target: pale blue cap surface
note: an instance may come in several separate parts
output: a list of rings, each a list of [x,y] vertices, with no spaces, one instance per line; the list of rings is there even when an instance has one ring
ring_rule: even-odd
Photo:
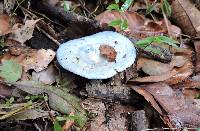
[[[124,36],[116,32],[109,31],[105,31],[103,32],[97,33],[93,35],[84,37],[77,39],[71,40],[61,45],[60,46],[57,51],[57,59],[59,64],[65,69],[76,74],[89,79],[105,79],[109,78],[131,66],[134,62],[136,57],[136,52],[135,48],[130,40]],[[99,49],[100,45],[108,45],[114,48],[117,53],[116,57],[115,62],[110,62],[105,58],[101,56]]]

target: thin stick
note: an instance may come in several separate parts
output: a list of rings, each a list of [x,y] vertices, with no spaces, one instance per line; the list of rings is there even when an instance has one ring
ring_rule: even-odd
[[[59,47],[60,43],[46,32],[42,29],[40,28],[36,25],[36,28],[40,31],[45,35],[56,44],[57,44]]]
[[[12,116],[26,109],[32,105],[32,104],[27,103],[27,104],[22,107],[19,108],[13,111],[9,112],[9,113],[4,115],[0,117],[0,120],[3,120]]]

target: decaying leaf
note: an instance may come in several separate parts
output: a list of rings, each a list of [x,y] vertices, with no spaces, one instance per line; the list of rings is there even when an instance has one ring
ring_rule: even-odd
[[[169,64],[176,67],[181,67],[189,60],[183,56],[173,56],[172,60],[173,61]]]
[[[166,82],[170,85],[176,84],[185,80],[191,75],[193,74],[193,69],[194,71],[193,66],[193,64],[189,55],[188,57],[187,55],[186,59],[187,59],[185,63],[182,67],[175,68],[177,72],[177,74],[176,74],[172,77],[169,79],[164,82]],[[177,63],[171,63],[177,65],[179,64]],[[182,62],[184,63],[184,59]],[[181,63],[180,61],[179,65]]]
[[[3,108],[7,109],[6,108],[10,108],[12,109],[7,112],[5,112],[0,116],[0,120],[3,120],[11,117],[21,112],[26,110],[30,107],[31,107],[32,104],[26,103],[21,103],[23,104],[18,104],[12,105],[12,108],[7,106],[7,107],[4,106],[6,105],[0,105],[0,111],[3,111]]]
[[[38,81],[44,83],[45,84],[49,84],[50,85],[56,81],[56,71],[55,67],[51,64],[51,65],[48,66],[50,67],[46,67],[48,68],[39,72],[32,72],[32,78],[34,81]]]
[[[190,0],[174,0],[172,3],[172,7],[173,13],[172,17],[177,24],[181,27],[182,27],[183,31],[188,35],[195,36],[200,36],[200,20],[199,22],[200,16],[200,11],[196,8],[194,4],[192,4]],[[195,71],[198,72],[200,71],[200,62],[199,45],[199,41],[196,41],[194,42],[196,54],[197,61],[196,59],[196,67]]]
[[[131,88],[141,95],[147,100],[145,101],[148,101],[158,113],[162,115],[163,114],[162,110],[157,103],[151,94],[142,88],[135,86],[130,86]]]
[[[129,12],[127,11],[123,13],[127,15],[121,15],[120,12],[116,11],[106,11],[100,14],[101,15],[96,16],[96,21],[97,19],[100,23],[100,25],[105,26],[109,24],[111,22],[118,19],[123,19],[127,20],[128,24],[128,28],[130,29],[132,34],[138,34],[143,29],[145,20],[144,19],[144,18],[136,13],[132,12]],[[120,29],[116,27],[116,29],[120,31]]]
[[[187,35],[198,36],[200,35],[200,20],[199,22],[200,16],[200,11],[189,1],[191,0],[173,0],[172,5],[172,17],[175,22],[182,28],[183,32],[187,34]]]
[[[11,19],[9,16],[5,15],[0,15],[0,36],[5,35],[11,32],[12,28]]]
[[[79,126],[83,126],[87,120],[86,114],[85,112],[80,105],[80,100],[76,97],[68,93],[65,88],[58,88],[39,83],[40,82],[30,81],[19,81],[14,84],[17,88],[33,95],[37,95],[43,93],[47,93],[48,95],[50,107],[61,112],[66,114],[70,114],[71,112],[75,112],[75,114],[79,119],[79,120],[83,122],[81,123],[84,124]],[[70,86],[69,84],[68,86]]]
[[[6,85],[2,84],[0,84],[0,98],[11,97],[13,89],[10,87]]]
[[[44,118],[49,116],[49,111],[45,111],[40,109],[29,109],[25,110],[21,112],[10,117],[9,120],[33,120],[38,118],[42,118],[40,117]],[[53,114],[53,113],[54,112],[50,113]]]
[[[182,94],[177,94],[167,85],[163,83],[155,83],[157,84],[153,84],[147,85],[143,87],[139,87],[137,88],[142,88],[151,94],[155,99],[167,113],[168,118],[170,121],[170,127],[178,128],[187,127],[198,127],[198,126],[200,123],[200,115],[199,110],[195,105],[191,103],[187,103]]]
[[[55,56],[55,52],[53,50],[47,49],[49,50],[42,49],[38,50],[32,49],[26,49],[23,53],[18,56],[13,56],[8,53],[4,55],[2,59],[1,58],[2,63],[4,60],[12,60],[18,63],[23,66],[23,70],[26,72],[31,69],[33,69],[37,72],[41,71],[47,68],[48,64],[53,60]]]
[[[1,63],[3,64],[0,66],[0,77],[4,78],[5,80],[6,81],[11,82],[15,82],[21,78],[22,72],[22,66],[17,63],[10,60],[9,61],[5,61]]]
[[[109,62],[111,62],[115,61],[117,53],[114,48],[108,45],[100,45],[99,50],[100,50],[100,54],[108,59]]]
[[[196,54],[196,59],[195,68],[195,72],[199,73],[200,71],[200,41],[194,41],[195,50]]]
[[[167,29],[165,25],[162,21],[155,22],[148,19],[146,19],[142,16],[134,12],[127,11],[123,12],[123,14],[118,11],[106,11],[100,14],[101,15],[96,16],[96,20],[100,22],[100,25],[104,27],[113,21],[118,20],[127,20],[128,26],[128,30],[130,30],[131,36],[133,36],[137,38],[143,38],[149,36],[153,36],[157,35],[166,34],[167,33]],[[181,32],[180,28],[177,27],[173,25],[169,22],[169,26],[173,32],[172,35],[173,37],[177,37],[179,36]],[[120,28],[116,26],[115,25],[115,29],[119,31],[120,31]]]
[[[160,76],[153,76],[139,77],[132,80],[128,80],[131,82],[159,82],[164,81],[171,78],[172,77],[179,72],[174,69],[172,71]]]
[[[173,69],[173,68],[174,67],[169,64],[162,63],[157,61],[152,60],[148,60],[150,61],[145,62],[142,67],[142,70],[147,74],[154,76],[159,75],[163,75],[169,72]]]
[[[18,29],[12,32],[12,34],[10,34],[9,39],[15,40],[21,43],[22,44],[28,40],[32,38],[32,35],[36,24],[40,19],[36,20],[27,20],[25,23],[25,25],[22,25],[21,28]]]
[[[169,85],[176,84],[184,80],[190,76],[193,72],[193,66],[191,60],[191,54],[189,55],[177,55],[173,56],[172,61],[168,64],[166,64],[153,60],[142,57],[139,58],[137,62],[137,70],[143,69],[142,70],[147,74],[151,76],[139,77],[129,81],[142,82],[155,82],[164,81],[168,83]]]
[[[0,111],[5,113],[3,114],[6,115],[7,115],[8,120],[25,120],[32,119],[30,120],[36,119],[42,117],[48,117],[49,115],[49,111],[45,111],[41,109],[40,110],[37,105],[37,108],[33,106],[31,108],[27,109],[28,108],[23,108],[24,105],[27,105],[27,103],[19,103],[17,104],[13,104],[10,106],[8,106],[4,104],[0,104]],[[13,113],[14,111],[18,110],[17,112]],[[55,112],[51,112],[53,116],[54,113]],[[20,109],[22,110],[19,110]]]

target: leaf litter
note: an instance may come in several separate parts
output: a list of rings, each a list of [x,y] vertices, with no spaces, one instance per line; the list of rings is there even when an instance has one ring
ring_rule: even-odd
[[[4,11],[11,15],[2,14],[0,17],[1,54],[0,77],[0,84],[3,86],[0,89],[0,96],[2,100],[0,103],[0,119],[9,121],[12,120],[22,120],[26,122],[30,119],[37,122],[30,127],[34,129],[43,127],[44,122],[55,123],[47,128],[57,130],[67,129],[94,130],[128,130],[132,127],[139,129],[158,128],[162,127],[179,129],[186,128],[196,128],[200,125],[199,102],[200,83],[199,76],[199,17],[199,10],[188,0],[180,0],[155,2],[149,1],[147,3],[140,1],[125,0],[124,2],[115,0],[114,2],[104,0],[97,8],[95,1],[76,4],[76,2],[68,1],[73,3],[69,11],[59,6],[58,1],[47,1],[49,2],[35,1],[18,3],[18,1],[11,1],[11,3],[4,1],[6,5]],[[110,79],[95,81],[88,79],[77,76],[81,72],[72,73],[67,71],[61,67],[55,58],[58,41],[62,43],[75,38],[79,38],[80,42],[86,36],[93,34],[106,30],[111,30],[108,26],[112,26],[114,30],[128,38],[137,49],[136,59],[129,69],[114,72],[117,74]],[[99,55],[107,59],[108,66],[115,62],[124,48],[116,49],[118,43],[114,42],[112,46],[102,43],[97,48]],[[127,55],[123,55],[120,65],[134,60],[128,60]],[[74,47],[70,51],[81,56],[81,51]],[[40,38],[45,41],[34,41],[32,40],[39,37],[36,31],[40,33]],[[78,59],[72,58],[64,53],[63,56],[77,61]],[[160,122],[150,122],[149,119],[155,119]],[[88,43],[82,42],[80,45],[85,47]],[[48,46],[42,46],[42,42],[50,44]],[[86,74],[91,76],[95,71]],[[44,38],[48,38],[50,42],[46,42]],[[41,28],[41,22],[46,26]],[[56,45],[52,50],[52,43]],[[37,123],[42,118],[43,122]],[[108,35],[102,39],[108,39]],[[149,117],[143,117],[145,113]],[[189,43],[183,43],[188,40],[189,38]],[[86,63],[81,66],[87,67]],[[136,117],[139,115],[142,120]],[[18,13],[22,11],[24,15]],[[191,48],[193,43],[195,48]],[[22,7],[27,4],[26,8]],[[104,9],[109,6],[108,10]],[[102,69],[103,65],[98,68]],[[47,30],[48,26],[51,30]],[[100,41],[93,40],[98,43]],[[109,70],[104,74],[108,74]]]

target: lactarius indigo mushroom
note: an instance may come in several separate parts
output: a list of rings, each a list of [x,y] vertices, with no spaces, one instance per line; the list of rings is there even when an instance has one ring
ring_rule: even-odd
[[[65,69],[76,74],[89,79],[105,79],[109,78],[113,76],[119,72],[121,72],[132,65],[134,63],[136,56],[136,52],[135,48],[130,40],[124,36],[118,33],[110,31],[106,31],[98,33],[97,33],[90,36],[83,37],[78,39],[71,40],[61,45],[60,46],[57,51],[57,59],[59,64]]]

